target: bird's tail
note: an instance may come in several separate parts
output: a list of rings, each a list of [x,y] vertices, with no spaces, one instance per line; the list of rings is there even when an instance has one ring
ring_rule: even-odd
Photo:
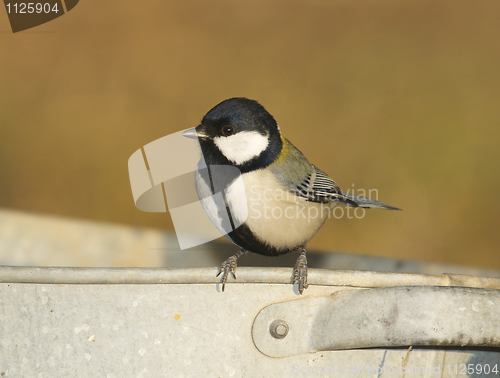
[[[346,193],[342,193],[342,195],[338,197],[339,202],[351,206],[366,208],[378,208],[392,210],[401,210],[401,209],[386,204],[378,201],[373,200],[363,197],[351,194]]]

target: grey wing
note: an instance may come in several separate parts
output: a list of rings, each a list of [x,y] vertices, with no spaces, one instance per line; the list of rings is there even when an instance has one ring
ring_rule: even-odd
[[[314,171],[309,174],[306,179],[301,182],[297,187],[295,192],[301,197],[311,202],[326,203],[334,201],[350,206],[366,208],[379,208],[391,210],[401,210],[397,208],[378,201],[355,195],[342,192],[339,186],[327,175],[316,167],[314,166]]]
[[[311,202],[327,203],[335,201],[357,207],[359,205],[354,201],[345,197],[340,188],[331,178],[322,171],[313,165],[314,170],[297,186],[295,192],[301,197]]]

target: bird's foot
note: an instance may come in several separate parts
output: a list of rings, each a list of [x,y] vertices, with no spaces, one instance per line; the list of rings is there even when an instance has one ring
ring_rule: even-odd
[[[239,252],[225,260],[221,265],[221,267],[216,277],[218,277],[222,272],[223,274],[221,281],[222,287],[222,292],[224,292],[226,281],[227,283],[228,276],[230,272],[235,280],[236,278],[235,272],[237,265],[237,259],[248,251],[243,249],[239,251]]]
[[[293,284],[298,283],[298,290],[301,295],[308,286],[307,281],[307,273],[308,271],[307,266],[306,249],[304,244],[301,253],[296,261],[294,268],[293,275]]]

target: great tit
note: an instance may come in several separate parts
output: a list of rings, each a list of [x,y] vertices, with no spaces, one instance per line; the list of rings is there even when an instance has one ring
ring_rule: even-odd
[[[183,133],[185,137],[198,139],[206,166],[232,166],[237,168],[242,176],[238,178],[243,185],[231,185],[238,177],[230,175],[225,178],[226,188],[223,201],[218,203],[203,201],[203,208],[212,222],[232,242],[240,247],[240,251],[223,262],[217,276],[222,273],[222,292],[230,272],[236,280],[237,259],[247,251],[268,256],[277,256],[297,250],[301,251],[293,270],[293,284],[297,283],[300,295],[307,286],[307,270],[306,245],[324,223],[332,209],[338,204],[366,208],[399,209],[374,200],[342,192],[338,185],[326,174],[308,161],[306,157],[290,142],[282,136],[278,123],[266,109],[256,101],[245,98],[231,98],[220,103],[211,109],[203,118],[200,125]],[[214,193],[213,176],[201,173],[199,168],[195,177],[195,184],[199,199],[208,199]],[[229,213],[233,227],[229,233],[221,230],[221,214]]]

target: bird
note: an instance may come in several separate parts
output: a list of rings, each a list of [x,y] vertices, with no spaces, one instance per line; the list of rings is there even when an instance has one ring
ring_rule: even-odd
[[[223,292],[230,273],[236,280],[237,259],[248,252],[269,256],[278,256],[295,251],[301,251],[294,266],[292,284],[296,284],[300,295],[307,287],[307,268],[306,245],[324,224],[330,211],[339,204],[356,207],[401,210],[387,204],[342,191],[335,181],[309,161],[302,152],[283,136],[278,122],[259,102],[243,97],[236,97],[222,101],[207,112],[198,126],[183,132],[183,136],[198,140],[203,158],[198,164],[195,175],[195,187],[202,206],[211,221],[225,237],[241,249],[222,263],[217,275],[222,274],[221,283]],[[217,201],[213,195],[219,192],[223,194]],[[229,221],[224,225],[224,214],[228,214]]]

